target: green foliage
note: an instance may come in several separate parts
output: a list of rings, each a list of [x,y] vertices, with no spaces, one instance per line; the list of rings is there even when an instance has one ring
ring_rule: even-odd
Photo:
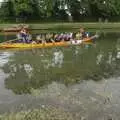
[[[54,0],[39,0],[39,5],[38,3],[39,7],[39,10],[40,12],[43,16],[49,18],[47,17],[51,17],[54,6]]]
[[[120,8],[117,6],[120,6],[120,1],[118,0],[95,0],[91,1],[91,6],[92,6],[94,11],[92,11],[94,16],[95,12],[97,12],[96,15],[97,13],[99,17],[112,17],[113,15],[116,16],[120,15]]]
[[[74,19],[78,19],[81,14],[83,14],[83,11],[81,6],[81,2],[77,0],[68,0],[68,8],[70,12]]]
[[[118,0],[8,0],[8,2],[2,3],[0,13],[1,19],[3,19],[13,16],[11,17],[25,18],[28,20],[32,19],[36,19],[45,20],[47,17],[47,20],[52,18],[54,21],[55,19],[62,20],[66,20],[70,15],[73,19],[74,20],[79,20],[84,17],[88,17],[88,16],[92,18],[97,18],[97,19],[101,17],[103,18],[107,18],[112,19],[113,16],[118,17],[120,16],[120,1]]]
[[[9,17],[14,17],[14,12],[13,5],[11,1],[12,0],[8,0],[8,2],[4,2],[1,6],[0,11],[0,19],[1,17],[4,21],[5,20]]]
[[[12,0],[13,6],[14,4],[15,14],[17,16],[27,16],[32,14],[33,12],[32,5],[31,1],[27,0],[20,0],[22,1],[18,0]]]

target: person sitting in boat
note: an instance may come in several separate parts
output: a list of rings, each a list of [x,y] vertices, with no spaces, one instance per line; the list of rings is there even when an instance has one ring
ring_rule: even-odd
[[[20,34],[24,43],[28,42],[27,41],[27,30],[24,28],[22,28],[20,32]]]
[[[63,37],[64,41],[69,41],[73,39],[73,33],[72,32],[70,33],[65,33],[64,35],[64,39]]]
[[[36,38],[37,43],[42,43],[42,35],[37,35]]]
[[[82,27],[80,27],[80,36],[82,41],[84,38],[88,38],[89,36],[89,32],[85,32],[85,29]]]
[[[32,35],[28,33],[27,34],[27,38],[26,36],[27,40],[27,41],[25,42],[30,43],[32,42]]]
[[[53,44],[54,42],[55,44],[54,35],[52,32],[50,35],[50,40]]]
[[[70,40],[72,37],[72,33],[62,33],[58,34],[55,38],[56,43],[57,42],[64,41],[70,41]]]
[[[82,33],[78,32],[75,34],[75,40],[81,40],[82,38]]]
[[[56,34],[55,37],[55,42],[60,42],[63,38],[63,33],[59,34]]]
[[[46,36],[46,42],[49,43],[54,43],[55,41],[54,42],[54,37],[53,33],[47,33]]]
[[[81,44],[84,39],[89,37],[89,33],[84,31],[86,30],[82,27],[80,27],[80,30],[75,34],[75,38],[72,40],[72,44]]]
[[[17,37],[19,42],[26,43],[31,43],[32,41],[32,34],[31,36],[25,28],[22,28],[20,32],[18,33]]]

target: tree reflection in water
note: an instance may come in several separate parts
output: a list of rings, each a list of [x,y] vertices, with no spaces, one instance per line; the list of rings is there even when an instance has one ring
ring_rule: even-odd
[[[109,40],[109,44],[108,45],[108,40],[104,41],[105,40],[100,40],[96,43],[96,47],[95,47],[91,45],[87,46],[87,50],[85,46],[76,46],[64,48],[64,47],[60,48],[40,49],[34,49],[34,51],[30,50],[22,51],[16,51],[13,56],[9,57],[9,62],[4,65],[3,69],[5,73],[9,73],[9,76],[5,81],[6,88],[11,89],[17,94],[30,93],[32,88],[33,89],[38,89],[47,85],[54,81],[62,82],[63,83],[67,85],[72,84],[73,84],[80,81],[81,80],[100,80],[104,78],[108,78],[113,76],[117,76],[119,75],[120,65],[120,61],[119,52],[116,46],[116,40]]]

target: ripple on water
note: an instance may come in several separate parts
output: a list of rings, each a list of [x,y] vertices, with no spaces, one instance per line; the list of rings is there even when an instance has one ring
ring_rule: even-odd
[[[9,52],[4,52],[0,53],[0,67],[3,67],[5,63],[6,65],[7,61],[8,63],[9,57],[13,55],[13,53]]]

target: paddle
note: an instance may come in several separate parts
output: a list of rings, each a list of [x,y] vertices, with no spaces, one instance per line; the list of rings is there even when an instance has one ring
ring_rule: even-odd
[[[17,38],[15,39],[10,40],[0,43],[1,44],[8,43],[18,40]]]
[[[83,42],[86,42],[90,40],[94,40],[94,39],[99,37],[100,36],[96,34],[96,35],[86,38],[83,39]]]

